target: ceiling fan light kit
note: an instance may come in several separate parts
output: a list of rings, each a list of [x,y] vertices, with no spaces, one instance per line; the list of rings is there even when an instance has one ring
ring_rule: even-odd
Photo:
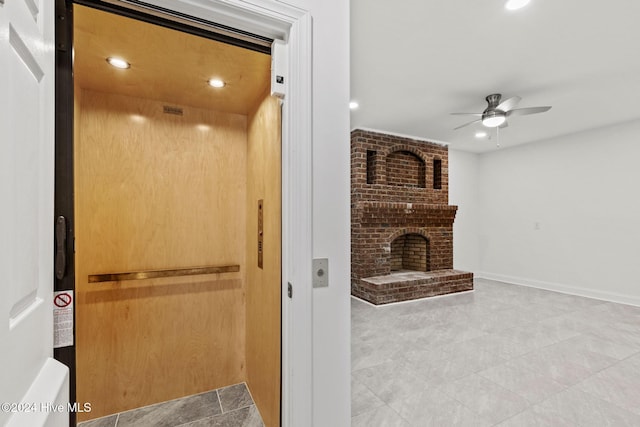
[[[494,128],[497,127],[508,127],[507,118],[511,116],[536,114],[548,111],[552,107],[548,106],[539,107],[515,108],[522,98],[515,96],[501,102],[502,94],[491,94],[485,98],[489,106],[481,113],[451,113],[455,115],[472,115],[480,118],[454,128],[456,130],[475,123],[481,123],[486,127]]]
[[[493,110],[482,115],[482,124],[486,127],[497,127],[505,123],[506,119],[505,113],[498,111]]]

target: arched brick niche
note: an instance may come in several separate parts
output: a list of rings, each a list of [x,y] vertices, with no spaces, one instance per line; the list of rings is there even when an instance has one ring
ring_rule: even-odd
[[[386,184],[392,186],[399,186],[421,188],[426,188],[426,164],[419,156],[409,151],[403,150],[391,152],[386,158]]]
[[[351,133],[351,262],[352,294],[376,304],[400,301],[473,289],[473,274],[453,270],[453,224],[457,208],[448,204],[448,151],[446,146],[418,140],[356,129]]]
[[[405,270],[418,271],[430,271],[429,248],[429,242],[424,236],[414,233],[401,235],[391,242],[390,249],[390,272]]]
[[[356,130],[352,131],[351,149],[351,176],[352,200],[370,200],[436,204],[448,204],[448,152],[445,146],[367,131]]]

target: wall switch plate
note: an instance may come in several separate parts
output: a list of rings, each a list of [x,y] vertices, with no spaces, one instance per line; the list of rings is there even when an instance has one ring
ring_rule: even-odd
[[[317,259],[313,259],[312,263],[313,277],[312,284],[313,282],[313,288],[328,287],[329,283],[328,258],[319,258]]]

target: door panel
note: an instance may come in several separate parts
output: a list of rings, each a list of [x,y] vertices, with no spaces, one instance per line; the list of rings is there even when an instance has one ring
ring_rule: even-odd
[[[182,106],[183,115],[163,114],[163,102],[83,90],[78,92],[79,117],[75,143],[76,201],[77,379],[78,401],[92,401],[92,414],[78,414],[92,418],[245,381],[245,334],[246,208],[246,116],[217,112]],[[240,272],[199,276],[99,283],[89,283],[87,275],[211,265],[240,265]]]
[[[248,133],[248,151],[247,258],[247,329],[246,334],[247,368],[247,383],[265,424],[267,427],[280,426],[281,332],[281,159],[280,101],[266,93],[249,116]],[[258,226],[258,203],[260,199],[263,212],[262,219],[262,267],[258,266],[257,238],[259,233]]]
[[[53,126],[54,78],[53,65],[53,3],[29,0],[0,1],[0,161],[0,269],[3,279],[0,289],[0,341],[3,349],[12,349],[0,352],[0,362],[5,368],[0,371],[0,402],[20,402],[40,371],[46,366],[46,359],[52,355],[52,312],[53,276],[52,253],[53,231],[53,155],[54,149]],[[10,413],[0,412],[0,424],[4,425]]]
[[[9,27],[9,43],[11,52],[7,69],[12,82],[8,88],[9,99],[14,100],[9,111],[9,123],[23,123],[22,127],[13,125],[9,128],[8,141],[12,141],[9,150],[9,155],[16,170],[20,172],[19,179],[12,179],[12,195],[9,199],[14,217],[9,223],[18,225],[11,228],[9,241],[14,242],[16,248],[12,252],[10,266],[13,285],[12,307],[9,315],[14,318],[37,300],[38,271],[32,267],[37,264],[38,248],[38,228],[39,202],[37,195],[39,191],[38,172],[38,150],[42,142],[42,129],[27,122],[39,123],[41,114],[39,103],[43,72],[35,58],[23,40],[27,35],[21,36],[10,22]]]

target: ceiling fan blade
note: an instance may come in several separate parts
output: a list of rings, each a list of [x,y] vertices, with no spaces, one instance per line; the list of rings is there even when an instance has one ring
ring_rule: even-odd
[[[482,113],[449,113],[452,115],[469,115],[481,117],[482,115]]]
[[[455,128],[453,129],[456,130],[457,130],[461,128],[465,127],[474,123],[482,122],[481,121],[481,119],[477,119],[479,120],[476,120],[466,123]]]
[[[522,97],[516,96],[509,98],[500,103],[496,108],[497,109],[502,111],[507,112],[514,109],[520,101]]]
[[[513,116],[535,114],[545,112],[551,109],[553,107],[549,106],[543,106],[541,107],[532,107],[516,109],[506,112],[506,117]]]

